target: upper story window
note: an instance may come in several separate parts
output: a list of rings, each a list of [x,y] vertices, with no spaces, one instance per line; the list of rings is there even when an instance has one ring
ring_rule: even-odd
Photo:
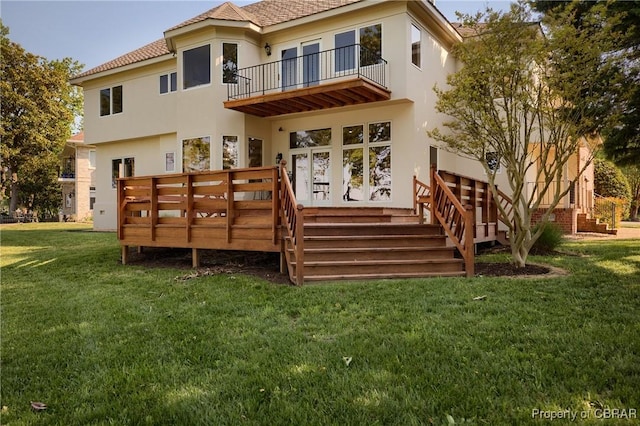
[[[382,24],[376,24],[369,26],[360,28],[358,32],[359,36],[360,52],[359,58],[360,62],[360,66],[366,66],[378,64],[382,51]],[[335,57],[335,71],[338,72],[356,69],[356,30],[351,30],[334,35],[334,45],[336,50]]]
[[[412,24],[411,27],[411,59],[413,64],[421,68],[421,31],[416,25]]]
[[[90,150],[89,153],[89,168],[95,168],[96,166],[96,150]]]
[[[113,114],[121,113],[123,110],[123,94],[122,85],[113,87],[100,90],[100,116],[105,116]]]
[[[238,45],[234,43],[222,43],[223,53],[222,71],[223,79],[223,83],[231,83],[233,84],[237,83],[238,55]]]
[[[211,80],[211,67],[210,46],[209,44],[192,49],[183,51],[183,89],[186,89],[203,85],[210,84]]]
[[[159,78],[159,88],[160,94],[164,94],[177,91],[177,72],[172,72],[172,73],[161,75]]]
[[[360,54],[360,65],[363,66],[374,65],[378,63],[379,59],[382,55],[382,28],[381,24],[377,24],[361,28],[359,32],[361,49]]]
[[[351,30],[343,33],[335,34],[335,47],[336,51],[335,56],[335,71],[338,72],[354,69],[355,67],[355,30]]]

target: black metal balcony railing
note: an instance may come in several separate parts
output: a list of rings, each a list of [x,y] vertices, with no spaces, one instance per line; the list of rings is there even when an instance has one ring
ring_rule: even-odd
[[[270,93],[314,86],[326,81],[344,79],[351,76],[355,76],[366,79],[386,89],[386,69],[387,61],[374,52],[359,44],[348,46],[309,54],[288,59],[280,60],[237,70],[236,75],[236,82],[227,84],[228,100],[235,100]]]

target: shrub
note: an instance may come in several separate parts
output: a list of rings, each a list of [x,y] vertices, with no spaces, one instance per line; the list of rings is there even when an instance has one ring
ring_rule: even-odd
[[[622,219],[628,216],[629,212],[629,204],[626,199],[610,197],[604,197],[594,199],[594,209],[593,214],[594,218],[599,220],[600,223],[607,223],[612,230],[618,228]]]
[[[543,254],[555,251],[555,249],[564,241],[564,235],[561,229],[557,224],[550,222],[543,222],[536,225],[532,232],[535,234],[541,226],[543,229],[541,234],[534,244],[531,250],[531,254]]]

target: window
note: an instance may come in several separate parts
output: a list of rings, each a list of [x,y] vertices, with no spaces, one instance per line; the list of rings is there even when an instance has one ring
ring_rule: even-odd
[[[335,71],[338,72],[354,69],[355,67],[355,30],[345,32],[335,35]]]
[[[197,138],[186,139],[182,141],[183,161],[183,172],[185,173],[210,170],[210,137],[201,137]]]
[[[90,150],[89,153],[89,168],[94,168],[95,170],[96,164],[96,150]]]
[[[174,172],[175,170],[175,152],[166,152],[165,155],[165,172]]]
[[[223,79],[223,83],[237,84],[238,55],[238,45],[234,43],[222,43],[223,53],[222,71]]]
[[[357,201],[389,201],[391,197],[391,122],[381,122],[379,123],[370,123],[365,134],[365,125],[360,125],[344,127],[342,136],[343,146],[343,200],[348,202]]]
[[[498,153],[494,152],[486,152],[485,156],[485,160],[487,165],[487,167],[491,172],[496,173],[500,173],[500,159]]]
[[[222,144],[223,162],[223,169],[231,169],[239,167],[238,156],[238,151],[239,145],[237,136],[223,136]]]
[[[120,177],[130,177],[134,176],[135,170],[135,160],[132,156],[127,158],[120,158],[112,160],[112,188],[117,188],[117,179]]]
[[[102,89],[100,92],[100,116],[105,116],[113,114],[121,113],[123,110],[123,96],[122,85],[110,88]]]
[[[412,24],[411,27],[411,59],[413,64],[421,68],[421,31],[417,26]]]
[[[210,45],[206,45],[200,47],[183,51],[183,89],[186,89],[202,85],[210,84],[211,80],[210,76],[211,72]]]
[[[249,150],[249,167],[263,167],[263,140],[254,138],[249,138],[249,144],[248,142]]]
[[[377,24],[370,26],[361,28],[359,33],[360,39],[360,65],[365,66],[374,65],[378,63],[382,55],[382,31],[381,24]]]
[[[291,132],[290,135],[290,149],[305,148],[331,145],[331,128],[326,129],[310,130],[305,131]]]
[[[177,72],[171,72],[173,73],[161,75],[159,79],[160,87],[160,94],[164,94],[177,91]]]

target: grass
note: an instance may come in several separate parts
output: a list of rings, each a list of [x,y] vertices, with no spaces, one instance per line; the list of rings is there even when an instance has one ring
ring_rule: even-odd
[[[59,224],[27,224],[2,227],[1,423],[9,425],[211,425],[277,425],[444,424],[466,421],[475,424],[538,424],[545,421],[532,417],[533,410],[585,412],[589,423],[601,424],[602,408],[640,410],[640,243],[630,240],[566,243],[560,248],[575,255],[530,258],[570,270],[570,275],[550,279],[462,278],[335,283],[297,288],[270,284],[250,276],[234,275],[206,276],[181,282],[175,280],[185,270],[121,266],[115,234],[87,232],[87,225]],[[30,410],[30,401],[45,402],[49,409],[37,413]],[[502,260],[503,254],[488,255],[487,261]]]

